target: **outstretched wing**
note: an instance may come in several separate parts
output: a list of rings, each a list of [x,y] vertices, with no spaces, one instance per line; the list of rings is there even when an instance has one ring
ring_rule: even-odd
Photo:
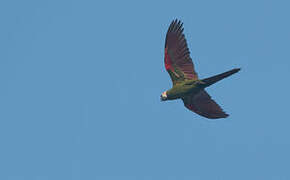
[[[191,57],[190,59],[190,54],[185,37],[183,33],[183,29],[181,21],[175,20],[173,21],[172,21],[170,25],[166,35],[165,46],[165,57],[164,59],[165,63],[165,67],[169,74],[174,85],[175,84],[182,81],[183,81],[187,79],[198,79],[197,73],[195,72],[193,63]]]
[[[228,117],[228,113],[227,115],[222,109],[215,101],[211,99],[210,95],[204,90],[203,90],[198,93],[199,94],[194,95],[194,94],[188,96],[184,98],[183,99],[184,105],[190,110],[198,114],[207,118],[212,119],[224,118]]]

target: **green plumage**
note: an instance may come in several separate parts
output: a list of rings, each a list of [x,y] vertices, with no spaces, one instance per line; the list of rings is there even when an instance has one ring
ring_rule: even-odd
[[[195,80],[187,80],[180,83],[174,85],[170,90],[166,91],[167,92],[167,96],[168,100],[172,100],[182,98],[191,93],[195,93],[199,92],[202,88],[201,84],[199,82],[201,81]]]
[[[196,94],[205,88],[227,77],[239,71],[241,69],[238,68],[213,76],[212,77],[201,80],[186,80],[174,85],[173,86],[170,90],[167,91],[167,96],[168,100],[172,100],[186,97],[187,96],[190,94]]]
[[[174,20],[170,25],[166,35],[165,46],[165,56],[164,60],[166,69],[169,74],[171,79],[173,83],[173,87],[161,94],[161,100],[163,101],[167,100],[182,99],[186,108],[200,115],[211,119],[224,118],[228,116],[215,101],[211,99],[211,98],[204,89],[209,86],[237,72],[241,69],[238,68],[207,78],[199,80],[198,76],[194,69],[194,67],[187,44],[183,31],[182,23],[180,21]]]

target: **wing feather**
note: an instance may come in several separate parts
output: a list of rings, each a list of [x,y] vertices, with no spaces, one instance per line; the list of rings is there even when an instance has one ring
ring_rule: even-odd
[[[195,72],[194,67],[187,44],[183,31],[184,30],[182,22],[176,19],[177,20],[172,21],[172,22],[169,27],[166,35],[165,46],[165,56],[164,60],[165,64],[165,67],[169,74],[173,83],[174,84],[187,79],[198,79],[197,73]]]
[[[229,116],[229,115],[225,113],[222,109],[215,101],[211,99],[210,95],[204,90],[203,90],[198,93],[199,94],[193,95],[193,94],[183,98],[184,105],[190,110],[198,114],[207,118],[212,119],[225,118]]]

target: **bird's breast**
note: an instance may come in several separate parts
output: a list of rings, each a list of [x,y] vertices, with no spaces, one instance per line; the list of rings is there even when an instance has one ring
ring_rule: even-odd
[[[182,98],[188,95],[189,94],[196,92],[196,93],[201,89],[199,88],[193,83],[192,84],[188,83],[184,83],[184,84],[174,86],[173,88],[167,91],[167,96],[169,100],[170,98],[170,100]]]

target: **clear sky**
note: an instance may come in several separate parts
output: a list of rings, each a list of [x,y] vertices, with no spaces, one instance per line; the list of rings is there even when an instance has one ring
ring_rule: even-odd
[[[0,180],[246,180],[290,180],[290,150],[289,86],[290,68],[290,44],[289,3],[285,1],[255,1],[251,0],[237,1],[224,0],[216,1],[199,0],[195,1],[152,1],[95,1],[91,0],[75,1],[61,0],[39,1],[1,0],[0,5],[0,142]],[[217,74],[241,66],[242,71],[208,88],[208,93],[231,115],[226,119],[211,121],[192,113],[184,107],[182,101],[160,102],[160,94],[171,87],[171,82],[163,63],[165,34],[170,23],[176,17],[184,22],[185,33],[196,69],[201,78]]]

